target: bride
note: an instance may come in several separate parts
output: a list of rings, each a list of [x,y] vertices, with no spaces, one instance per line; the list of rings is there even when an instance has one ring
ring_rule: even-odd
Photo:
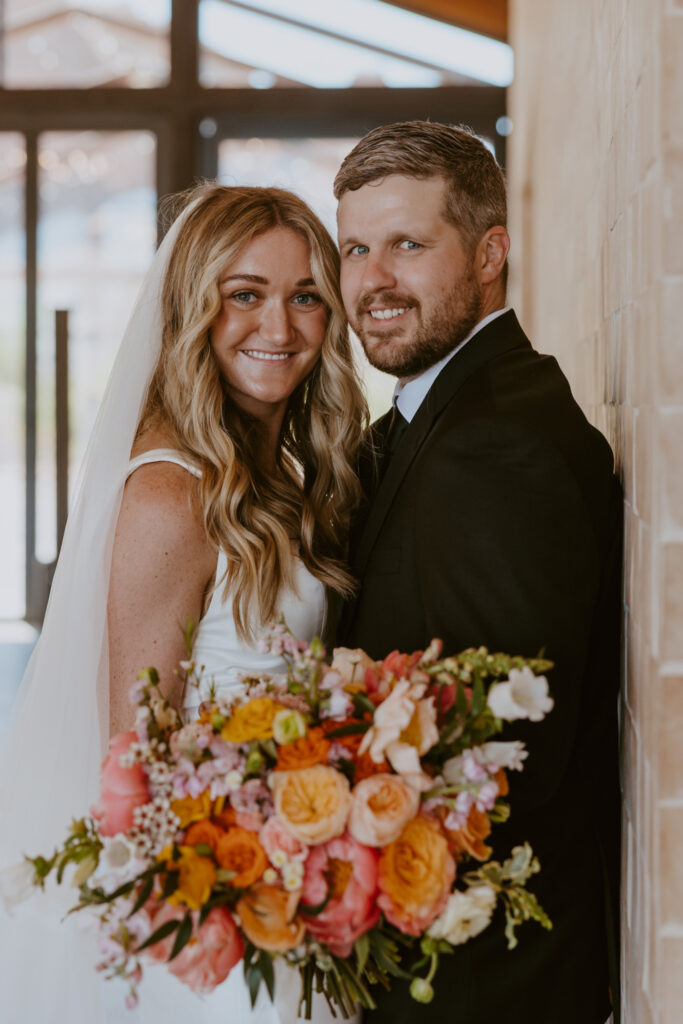
[[[326,592],[348,595],[353,584],[341,558],[350,514],[360,495],[353,467],[367,412],[354,372],[338,282],[338,254],[324,226],[299,198],[282,190],[205,185],[194,192],[160,248],[121,346],[87,456],[56,575],[43,633],[22,685],[0,755],[0,811],[7,826],[0,842],[1,864],[17,859],[17,842],[25,853],[47,852],[62,837],[66,823],[93,801],[107,734],[131,728],[134,712],[127,693],[141,667],[156,666],[169,700],[190,718],[205,694],[182,691],[175,669],[184,654],[183,623],[198,621],[194,654],[205,684],[224,692],[239,686],[239,673],[281,670],[278,659],[257,652],[258,632],[279,613],[298,636],[308,640],[325,629]],[[105,994],[92,975],[82,935],[56,924],[52,905],[68,906],[71,894],[52,893],[32,900],[33,918],[3,924],[0,940],[0,997],[6,1024],[60,1021],[83,1024],[119,1019],[114,1004],[123,995],[115,984]],[[201,1001],[161,968],[152,968],[141,988],[140,1010],[125,1015],[129,1022],[279,1022],[294,1020],[298,979],[280,971],[276,1007],[263,994],[252,1012],[239,966],[213,995]],[[322,999],[313,1009],[316,1022],[332,1020]]]

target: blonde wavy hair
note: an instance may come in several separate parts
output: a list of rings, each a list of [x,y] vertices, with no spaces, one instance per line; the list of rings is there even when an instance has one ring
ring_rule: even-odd
[[[295,541],[302,561],[315,577],[341,595],[348,596],[355,586],[342,557],[351,512],[360,500],[360,486],[355,470],[356,456],[367,421],[367,407],[355,374],[345,314],[339,289],[339,256],[333,241],[318,217],[294,194],[275,188],[235,187],[206,184],[182,196],[189,208],[170,259],[162,293],[163,332],[161,349],[138,428],[138,439],[152,426],[170,427],[178,449],[201,470],[200,499],[204,525],[210,541],[227,556],[227,572],[217,585],[224,585],[223,600],[231,598],[236,629],[243,639],[253,639],[253,624],[263,625],[275,616],[282,587],[295,588]],[[264,472],[256,457],[260,425],[229,400],[210,342],[210,331],[221,310],[219,281],[226,269],[254,238],[276,227],[285,227],[302,235],[309,245],[312,276],[329,314],[320,360],[289,398],[281,433],[275,473]]]

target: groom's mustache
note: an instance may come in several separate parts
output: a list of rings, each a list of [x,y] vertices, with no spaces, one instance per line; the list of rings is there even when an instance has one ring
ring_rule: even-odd
[[[420,302],[414,297],[392,291],[384,291],[384,292],[369,294],[362,297],[358,302],[356,308],[356,314],[359,318],[373,307],[378,306],[397,308],[410,307],[420,311]]]

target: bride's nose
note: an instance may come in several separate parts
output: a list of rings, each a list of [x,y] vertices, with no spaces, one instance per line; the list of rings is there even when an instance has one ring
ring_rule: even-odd
[[[259,334],[262,339],[272,345],[283,346],[291,342],[294,336],[294,329],[290,311],[285,302],[266,302],[263,307],[259,327]]]

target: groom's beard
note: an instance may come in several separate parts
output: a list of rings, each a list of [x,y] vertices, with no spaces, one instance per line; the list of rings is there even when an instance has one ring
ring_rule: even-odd
[[[473,269],[460,278],[442,302],[429,314],[425,314],[419,299],[406,293],[386,291],[364,296],[357,305],[355,318],[351,323],[362,344],[369,362],[377,369],[401,378],[414,377],[438,362],[456,348],[469,334],[481,317],[483,297]],[[410,308],[418,323],[410,330],[410,326],[399,323],[394,327],[375,330],[368,326],[367,310],[374,305],[382,305],[389,308]]]

